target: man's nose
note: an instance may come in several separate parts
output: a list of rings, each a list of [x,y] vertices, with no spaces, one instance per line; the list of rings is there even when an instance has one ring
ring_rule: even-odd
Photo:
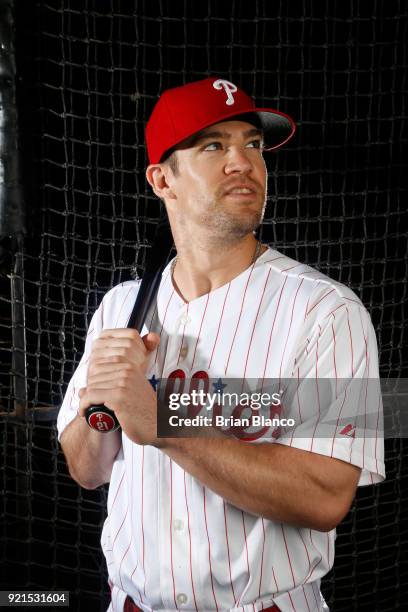
[[[242,173],[249,173],[252,169],[252,164],[245,149],[238,147],[231,147],[230,151],[229,151],[225,166],[225,173],[230,174],[235,172]]]

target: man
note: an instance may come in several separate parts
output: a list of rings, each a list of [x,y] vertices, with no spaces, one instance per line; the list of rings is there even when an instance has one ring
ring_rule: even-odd
[[[381,399],[367,384],[358,398],[351,388],[352,381],[378,377],[376,340],[368,314],[354,293],[322,274],[258,243],[253,233],[262,221],[266,197],[266,171],[263,156],[264,145],[276,149],[293,136],[293,120],[273,109],[257,109],[251,99],[232,83],[214,77],[166,91],[160,98],[147,125],[146,137],[150,163],[146,176],[155,194],[165,202],[178,256],[165,270],[142,336],[126,327],[140,283],[133,281],[124,283],[107,293],[91,323],[83,357],[67,391],[58,422],[61,442],[73,478],[88,489],[110,481],[108,513],[102,537],[112,592],[111,610],[154,610],[315,611],[328,609],[320,594],[320,580],[333,565],[335,528],[349,510],[357,486],[381,481],[384,476],[383,449],[380,433]],[[296,428],[274,431],[253,442],[238,440],[219,431],[214,437],[157,438],[157,397],[150,381],[175,378],[182,383],[196,377],[216,379],[223,389],[231,379],[294,380],[299,384],[287,410],[296,417]],[[83,415],[89,406],[102,403],[114,410],[123,431],[103,435],[88,428]],[[375,435],[369,435],[367,423],[375,413]]]

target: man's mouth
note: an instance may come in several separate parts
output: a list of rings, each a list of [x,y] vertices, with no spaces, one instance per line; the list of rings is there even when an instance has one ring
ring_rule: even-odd
[[[253,190],[245,187],[240,188],[238,187],[232,189],[227,192],[227,195],[236,194],[243,194],[241,195],[249,194],[253,194],[254,192]]]

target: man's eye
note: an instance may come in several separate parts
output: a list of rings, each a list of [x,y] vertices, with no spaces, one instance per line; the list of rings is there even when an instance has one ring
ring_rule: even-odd
[[[250,141],[247,145],[247,147],[252,148],[261,149],[263,148],[263,144],[261,140],[257,139],[257,140]]]
[[[212,142],[205,145],[204,150],[205,151],[213,151],[217,150],[221,148],[221,143],[217,142]]]

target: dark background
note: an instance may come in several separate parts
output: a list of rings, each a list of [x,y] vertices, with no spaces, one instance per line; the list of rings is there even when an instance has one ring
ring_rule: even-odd
[[[187,0],[99,1],[64,0],[28,2],[18,1],[15,12],[18,102],[27,228],[24,240],[3,240],[6,256],[1,268],[1,415],[0,589],[70,589],[73,610],[105,610],[107,594],[104,562],[98,545],[107,491],[84,491],[69,478],[56,438],[55,418],[68,381],[80,359],[89,319],[109,287],[142,273],[160,205],[145,185],[144,125],[159,93],[166,88],[214,74],[239,84],[263,106],[274,106],[294,117],[298,128],[295,138],[281,152],[268,154],[269,198],[261,238],[288,255],[312,265],[354,289],[369,310],[377,333],[382,378],[407,377],[407,321],[407,59],[408,7],[402,0],[301,2]],[[332,610],[397,610],[403,605],[408,573],[401,560],[408,534],[406,517],[407,445],[402,439],[386,440],[387,481],[380,486],[363,488],[339,531],[335,567],[322,587]],[[13,346],[10,271],[13,267],[22,286],[29,409],[25,420],[12,417],[18,395],[12,381],[23,375],[12,367]]]

